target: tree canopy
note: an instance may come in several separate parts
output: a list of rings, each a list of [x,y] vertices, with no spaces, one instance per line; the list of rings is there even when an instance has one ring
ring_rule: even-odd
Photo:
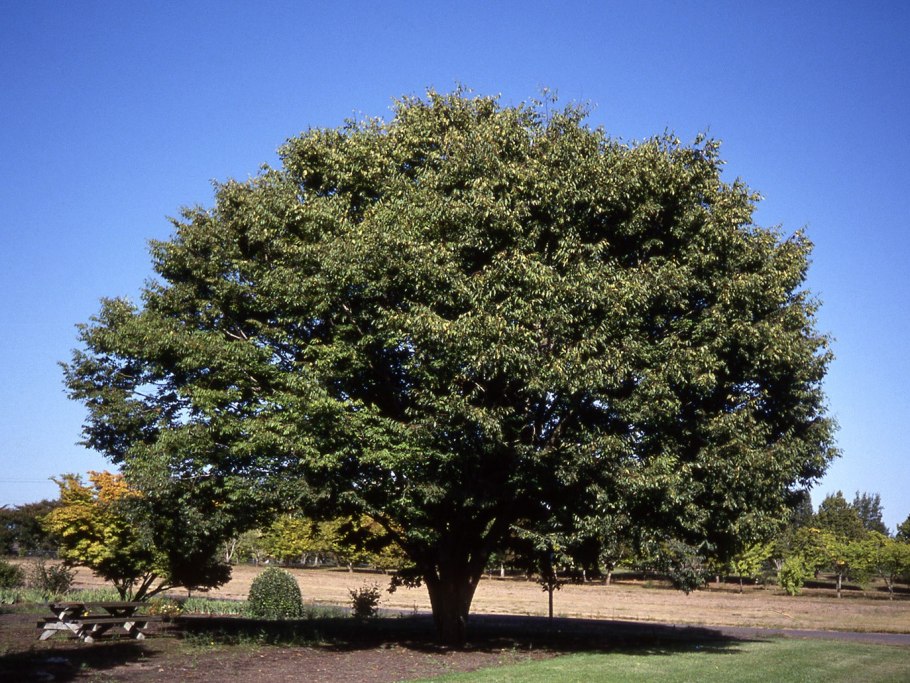
[[[460,91],[399,100],[391,120],[350,121],[340,128],[308,130],[280,148],[281,168],[265,168],[251,181],[217,184],[214,207],[185,209],[170,240],[151,244],[157,280],[146,285],[140,304],[111,298],[81,331],[81,345],[64,369],[70,393],[89,407],[84,439],[151,492],[190,486],[223,517],[248,526],[262,513],[367,514],[401,547],[414,566],[408,577],[426,583],[441,636],[450,641],[462,640],[470,602],[487,559],[518,528],[568,531],[622,516],[641,530],[724,549],[779,523],[794,492],[820,477],[834,452],[821,384],[829,359],[827,340],[815,327],[816,302],[803,287],[811,246],[804,234],[761,228],[751,221],[757,196],[741,181],[725,182],[717,142],[701,138],[686,146],[668,134],[629,145],[587,125],[584,108],[503,104]]]
[[[867,531],[873,531],[888,536],[888,530],[882,519],[883,513],[883,507],[881,501],[880,494],[876,493],[861,492],[857,491],[852,502],[852,506],[857,512],[862,522],[863,528]]]
[[[820,504],[818,511],[815,516],[815,525],[821,529],[830,532],[841,539],[852,540],[858,540],[864,537],[867,530],[864,524],[864,520],[859,509],[848,502],[840,490],[833,494],[828,494]]]
[[[903,541],[910,541],[910,514],[902,523],[897,526],[895,534],[896,538]]]

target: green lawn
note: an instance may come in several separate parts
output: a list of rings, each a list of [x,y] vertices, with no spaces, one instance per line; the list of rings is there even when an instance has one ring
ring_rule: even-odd
[[[910,648],[819,640],[771,639],[760,642],[739,642],[714,646],[698,645],[597,654],[572,654],[536,662],[486,669],[472,673],[454,675],[433,679],[433,683],[456,682],[474,683],[512,681],[524,683],[578,682],[582,683],[611,682],[735,682],[778,683],[789,682],[812,683],[910,681]]]

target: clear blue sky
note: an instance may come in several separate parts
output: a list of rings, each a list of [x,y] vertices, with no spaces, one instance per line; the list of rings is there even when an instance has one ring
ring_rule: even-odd
[[[834,337],[836,358],[826,383],[831,411],[839,421],[842,456],[814,492],[815,503],[834,490],[880,492],[890,528],[910,515],[910,353],[910,212],[910,41],[910,3],[902,2],[383,2],[64,2],[0,0],[0,231],[0,321],[0,438],[0,505],[57,497],[52,475],[110,467],[103,458],[76,445],[84,411],[64,397],[58,361],[67,359],[76,339],[74,325],[96,312],[100,296],[135,295],[150,274],[146,240],[170,236],[168,217],[184,205],[212,203],[211,181],[253,176],[285,139],[312,126],[338,126],[347,116],[388,115],[392,97],[465,84],[481,94],[500,94],[507,105],[537,96],[544,86],[557,90],[562,100],[590,102],[593,123],[629,141],[672,129],[685,140],[703,131],[723,140],[729,180],[739,175],[764,196],[756,221],[792,231],[805,226],[816,245],[808,286],[823,300],[819,326]]]

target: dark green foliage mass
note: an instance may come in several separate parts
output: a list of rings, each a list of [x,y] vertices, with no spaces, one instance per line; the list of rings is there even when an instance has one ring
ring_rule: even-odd
[[[840,490],[833,494],[829,494],[820,504],[815,519],[815,524],[818,528],[829,531],[839,538],[847,540],[860,540],[866,535],[866,530],[859,510],[848,502]]]
[[[897,539],[907,542],[910,541],[910,514],[907,518],[901,523],[897,526],[895,535]]]
[[[81,332],[82,345],[65,369],[71,395],[89,406],[86,443],[106,453],[146,489],[192,486],[218,529],[251,523],[264,512],[302,509],[310,513],[366,515],[378,522],[414,563],[401,577],[426,583],[442,638],[461,641],[472,597],[488,558],[520,527],[527,530],[610,529],[610,518],[629,520],[641,531],[723,549],[778,525],[793,492],[822,475],[834,451],[821,386],[829,359],[826,338],[814,329],[815,301],[803,288],[811,245],[801,232],[787,236],[752,224],[755,195],[740,181],[723,182],[717,143],[701,139],[689,147],[667,135],[629,145],[588,127],[579,107],[550,113],[541,105],[505,107],[493,99],[458,93],[400,100],[390,121],[351,122],[338,130],[310,130],[281,148],[282,168],[266,168],[253,180],[217,185],[214,207],[186,209],[172,239],[151,246],[158,280],[147,286],[140,304],[112,298]]]
[[[52,555],[56,549],[58,540],[42,528],[40,520],[59,505],[59,501],[44,500],[37,502],[24,504],[12,507],[0,506],[0,555]]]
[[[852,502],[852,506],[857,512],[861,520],[863,527],[866,531],[874,531],[888,536],[888,530],[882,519],[883,513],[883,507],[881,501],[880,494],[876,493],[872,494],[865,492],[859,492],[857,491]]]
[[[709,569],[703,556],[696,547],[672,539],[661,546],[660,557],[662,568],[674,586],[688,595],[691,592],[705,585],[709,573]]]
[[[256,577],[251,585],[248,597],[248,609],[251,616],[272,619],[299,618],[302,614],[302,600],[299,586],[293,576],[288,572],[274,567],[270,567]]]
[[[349,594],[351,599],[352,613],[353,617],[361,620],[372,618],[378,615],[381,592],[379,585],[375,583],[366,584],[356,589],[349,589]]]
[[[23,570],[18,566],[0,558],[0,589],[16,588],[24,584],[25,580],[25,575]]]

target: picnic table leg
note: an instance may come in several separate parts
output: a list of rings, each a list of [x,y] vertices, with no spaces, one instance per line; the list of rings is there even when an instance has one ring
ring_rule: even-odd
[[[39,641],[47,640],[54,636],[58,631],[74,632],[77,636],[78,634],[69,622],[69,620],[75,613],[72,609],[53,610],[56,619],[49,618],[43,619],[43,624],[38,624],[44,628],[39,636]]]
[[[67,621],[63,621],[65,628],[74,634],[81,639],[83,638],[84,627]]]
[[[110,624],[94,624],[89,626],[84,626],[81,630],[80,637],[84,642],[93,643],[96,637],[100,637],[110,629],[112,625]]]
[[[141,640],[146,639],[142,629],[146,627],[146,623],[138,621],[131,621],[124,624],[124,629],[129,636],[137,640]]]
[[[43,630],[39,637],[39,640],[46,640],[50,638],[59,631],[63,630],[68,631],[70,630],[67,625],[60,621],[56,622],[46,621],[43,627]]]
[[[81,639],[84,639],[85,627],[62,620],[46,623],[42,632],[39,637],[41,641],[49,639],[59,631],[63,631],[70,632]]]

